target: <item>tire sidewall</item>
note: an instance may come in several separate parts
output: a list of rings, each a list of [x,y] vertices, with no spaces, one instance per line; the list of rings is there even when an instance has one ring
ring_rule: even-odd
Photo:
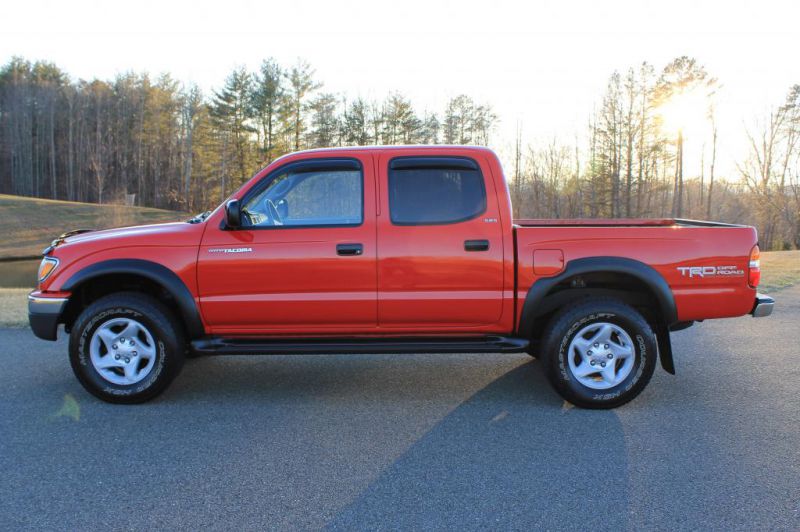
[[[612,304],[607,309],[578,312],[570,318],[559,324],[561,331],[555,331],[557,344],[553,348],[552,365],[553,377],[559,389],[573,402],[581,406],[607,408],[626,402],[636,396],[646,385],[654,370],[657,355],[656,346],[651,329],[643,319],[637,315],[634,317],[614,309]],[[616,386],[606,389],[594,389],[581,384],[573,374],[569,366],[569,346],[579,331],[589,325],[601,322],[611,323],[623,329],[632,338],[634,353],[634,366],[628,376]]]
[[[159,393],[171,380],[175,364],[173,363],[178,349],[176,340],[172,331],[168,331],[160,324],[158,319],[153,319],[146,313],[138,309],[134,305],[118,304],[91,306],[78,321],[70,337],[70,361],[75,374],[86,389],[99,398],[114,402],[138,402],[146,400]],[[102,377],[91,361],[89,347],[95,331],[108,321],[116,318],[126,318],[135,320],[142,324],[152,335],[156,350],[156,361],[150,372],[142,381],[129,385],[114,384]]]

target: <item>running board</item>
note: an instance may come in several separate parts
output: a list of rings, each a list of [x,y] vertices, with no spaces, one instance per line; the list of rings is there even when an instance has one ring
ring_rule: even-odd
[[[209,337],[191,341],[191,350],[198,355],[315,354],[366,354],[439,353],[515,353],[524,352],[529,345],[528,341],[520,338],[497,336],[488,337],[432,338],[367,338],[275,339]]]

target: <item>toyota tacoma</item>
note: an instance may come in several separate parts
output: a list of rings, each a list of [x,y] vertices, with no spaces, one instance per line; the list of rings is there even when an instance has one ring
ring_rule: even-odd
[[[565,400],[585,408],[611,408],[630,401],[644,389],[659,362],[666,372],[675,373],[669,333],[707,319],[770,315],[774,300],[757,293],[760,271],[756,229],[747,226],[676,219],[572,219],[544,220],[513,219],[508,188],[497,155],[485,148],[427,146],[324,149],[289,154],[265,167],[213,211],[184,222],[106,230],[65,232],[44,251],[37,287],[29,296],[29,322],[37,337],[55,341],[60,323],[69,335],[69,361],[79,381],[90,393],[108,402],[139,403],[159,395],[178,374],[187,356],[242,354],[423,353],[527,353],[538,358],[550,383]]]

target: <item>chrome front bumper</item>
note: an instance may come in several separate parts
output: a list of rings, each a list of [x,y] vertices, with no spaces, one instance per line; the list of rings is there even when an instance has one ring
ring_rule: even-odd
[[[771,315],[773,310],[774,304],[774,299],[768,296],[761,294],[757,294],[756,297],[754,306],[750,314],[754,317],[765,317]]]

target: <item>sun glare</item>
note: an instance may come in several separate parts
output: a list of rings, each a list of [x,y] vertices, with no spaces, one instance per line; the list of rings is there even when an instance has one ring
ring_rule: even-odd
[[[680,131],[685,137],[701,134],[709,126],[708,119],[708,99],[702,91],[689,89],[675,94],[667,101],[660,106],[659,111],[665,131],[676,136]]]

